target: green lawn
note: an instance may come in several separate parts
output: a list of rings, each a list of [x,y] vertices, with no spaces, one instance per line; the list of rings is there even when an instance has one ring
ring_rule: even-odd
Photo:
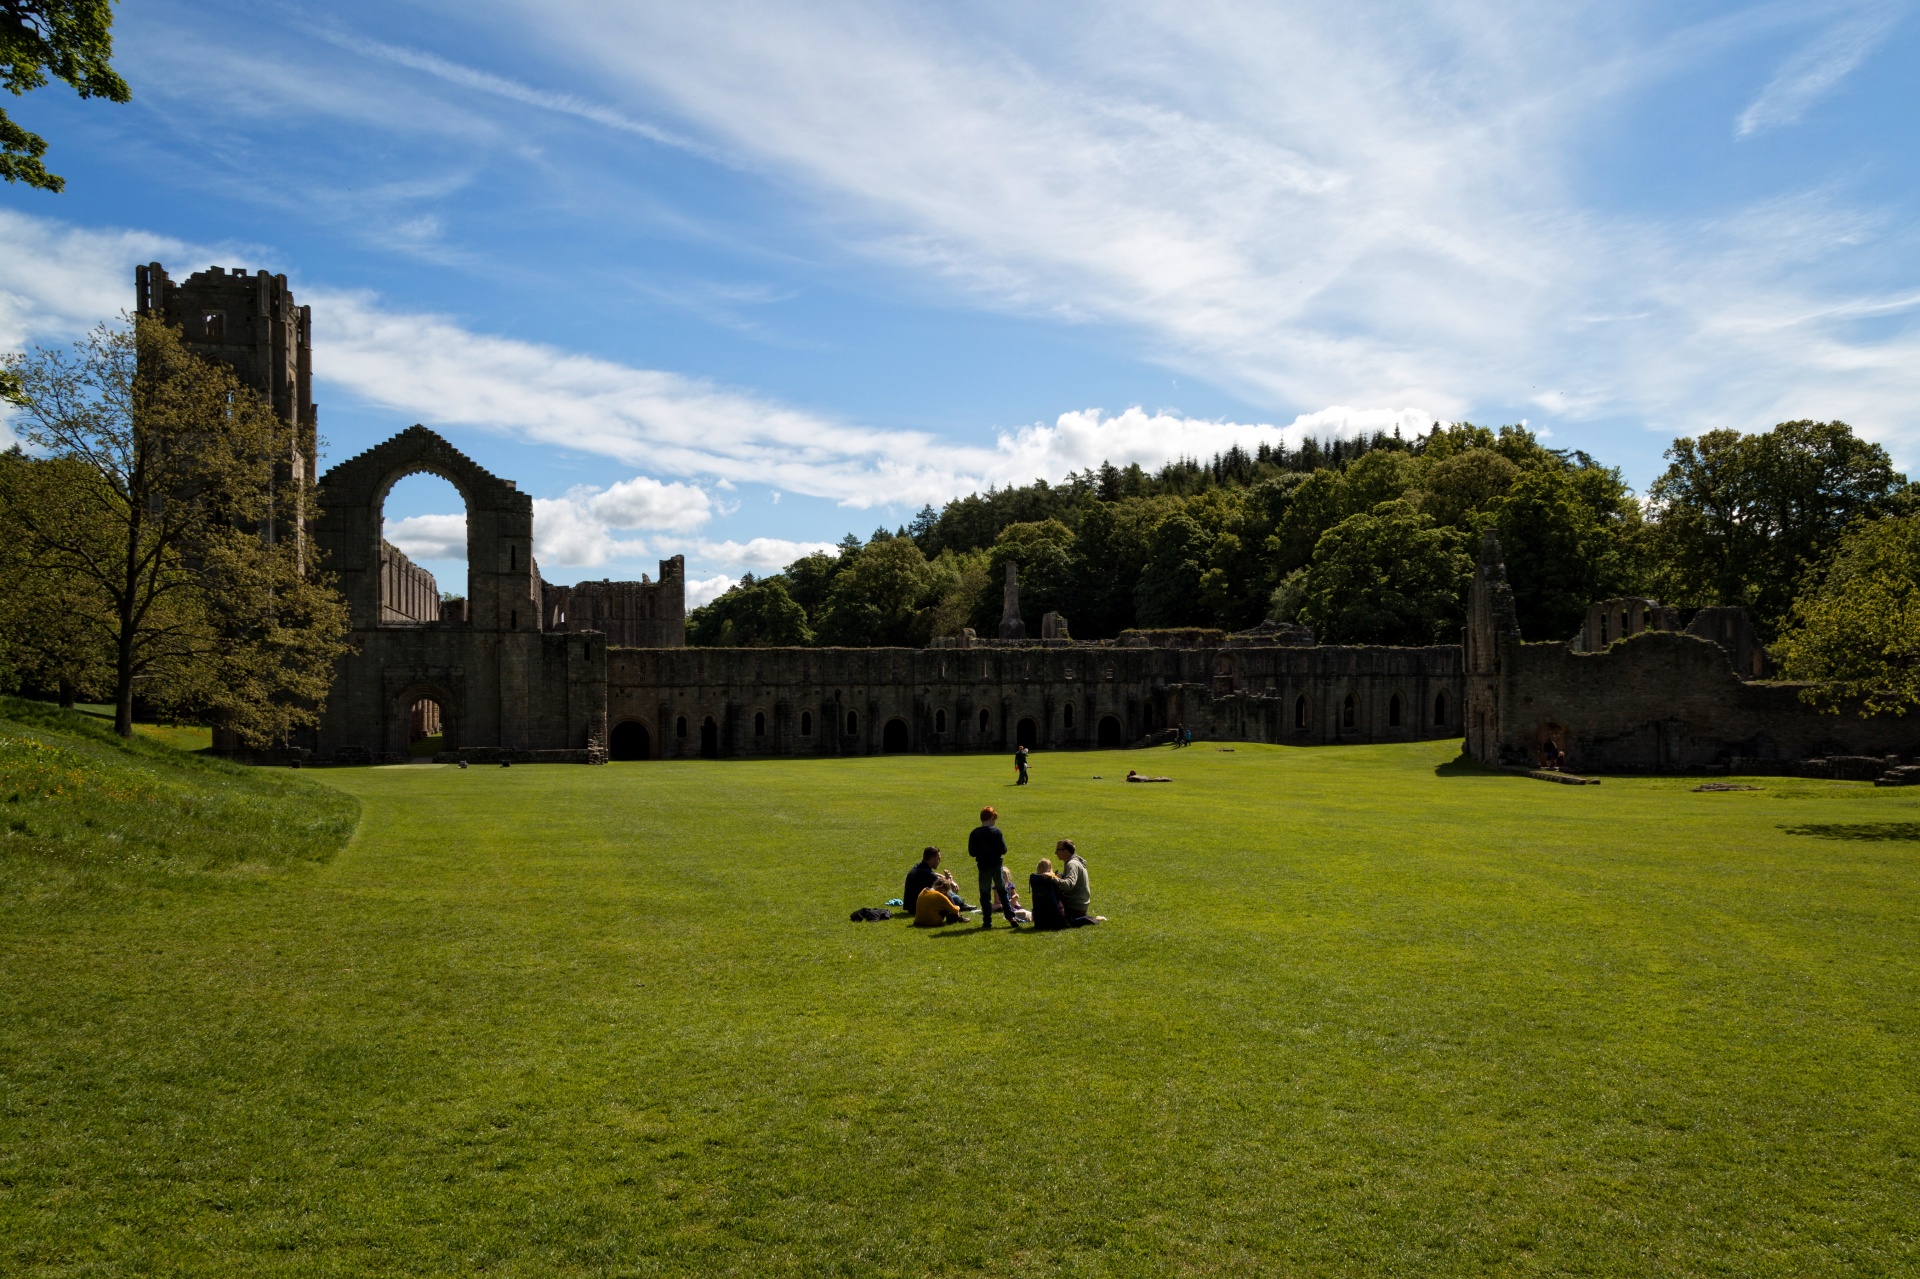
[[[1005,759],[941,758],[340,770],[314,775],[360,799],[360,833],[333,859],[265,876],[211,874],[0,915],[0,1272],[31,1275],[690,1274],[1915,1274],[1920,1264],[1920,792],[1765,778],[1754,792],[1697,794],[1681,779],[1556,786],[1450,764],[1456,746],[1218,750],[1035,756],[1034,786],[1015,790]],[[1060,935],[848,923],[848,911],[892,897],[923,842],[961,852],[980,803],[999,805],[1022,874],[1063,834],[1079,840],[1107,926]],[[1124,786],[1124,770],[1150,762],[1173,786]]]

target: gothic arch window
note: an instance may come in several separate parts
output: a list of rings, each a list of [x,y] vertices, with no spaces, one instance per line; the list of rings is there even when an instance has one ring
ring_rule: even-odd
[[[1447,725],[1447,695],[1442,691],[1436,695],[1434,706],[1434,724],[1440,726]]]
[[[766,718],[765,713],[756,711],[754,718],[754,735],[757,737],[764,737],[766,729]]]
[[[1356,718],[1356,702],[1354,696],[1350,693],[1345,696],[1342,706],[1342,728],[1351,728],[1355,726]]]
[[[990,725],[990,715],[988,710],[984,708],[979,712],[979,728],[980,732],[985,733],[989,731]]]
[[[1063,726],[1068,730],[1074,729],[1074,709],[1073,704],[1069,702],[1064,705],[1063,712]]]
[[[802,736],[813,736],[813,716],[811,711],[803,711],[800,718],[800,732]]]
[[[1389,726],[1394,727],[1402,726],[1402,700],[1400,694],[1396,692],[1391,697],[1389,707]]]
[[[947,730],[947,712],[943,709],[936,710],[935,723],[935,729],[936,733],[944,734]]]
[[[686,717],[682,715],[676,718],[675,729],[676,737],[684,739],[688,736],[688,726]]]
[[[1309,704],[1306,695],[1301,695],[1296,700],[1294,710],[1294,721],[1296,729],[1306,729],[1309,725]]]
[[[851,736],[857,734],[858,730],[858,718],[856,712],[848,711],[846,717],[846,733]]]

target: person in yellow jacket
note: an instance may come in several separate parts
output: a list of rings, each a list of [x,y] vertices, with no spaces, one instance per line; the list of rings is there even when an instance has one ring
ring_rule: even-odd
[[[937,888],[931,887],[921,890],[915,904],[915,925],[922,927],[936,927],[955,922],[962,922],[963,915],[951,898]]]

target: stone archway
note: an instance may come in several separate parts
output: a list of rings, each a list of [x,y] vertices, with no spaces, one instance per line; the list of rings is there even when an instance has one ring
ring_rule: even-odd
[[[905,719],[893,718],[886,722],[883,731],[882,752],[887,753],[902,753],[910,750],[910,731]]]
[[[719,758],[719,725],[713,716],[709,715],[704,718],[700,732],[700,754],[702,758],[713,759]]]
[[[1104,749],[1116,749],[1124,746],[1124,730],[1119,718],[1113,715],[1106,715],[1101,718],[1098,727],[1098,745]]]
[[[387,758],[401,760],[415,757],[415,743],[436,735],[440,738],[434,754],[459,750],[462,744],[460,708],[456,697],[448,688],[432,683],[414,683],[401,688],[389,699],[384,748]],[[429,728],[437,730],[437,734],[428,733]]]
[[[1016,744],[1033,750],[1038,747],[1039,730],[1037,722],[1032,717],[1026,717],[1019,720],[1016,729]]]
[[[612,760],[619,761],[650,760],[653,756],[650,730],[644,723],[636,720],[628,720],[614,726],[609,738],[609,755]]]

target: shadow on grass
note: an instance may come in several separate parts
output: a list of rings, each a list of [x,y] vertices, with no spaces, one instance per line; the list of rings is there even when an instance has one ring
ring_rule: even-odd
[[[1436,776],[1444,777],[1467,776],[1491,776],[1500,774],[1502,770],[1483,764],[1473,759],[1464,752],[1453,759],[1439,765],[1434,770]]]
[[[1828,824],[1812,824],[1780,828],[1789,834],[1841,840],[1878,842],[1889,841],[1909,841],[1920,842],[1920,822],[1890,823]]]

